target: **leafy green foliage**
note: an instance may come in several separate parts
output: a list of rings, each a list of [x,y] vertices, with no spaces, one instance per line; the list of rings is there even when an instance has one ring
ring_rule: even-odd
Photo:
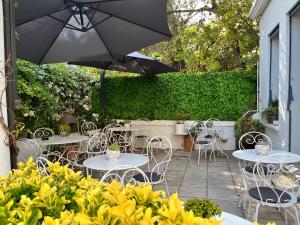
[[[146,48],[144,52],[169,64],[180,70],[191,71],[223,71],[241,69],[255,69],[258,58],[259,50],[258,52],[259,35],[258,22],[251,20],[248,16],[253,0],[207,0],[203,1],[191,0],[177,0],[179,1],[169,0],[169,12],[174,12],[169,14],[169,23],[170,29],[174,37],[167,42],[162,42],[150,47]],[[188,13],[184,13],[179,9],[190,9]]]
[[[25,127],[32,130],[44,126],[54,128],[56,123],[62,115],[66,109],[69,109],[78,117],[91,119],[92,115],[91,108],[91,88],[96,82],[92,75],[84,75],[89,73],[81,68],[69,66],[64,64],[46,65],[39,66],[22,60],[17,60],[17,89],[19,97],[21,101],[20,109],[16,113],[16,121],[25,123]]]
[[[144,118],[153,119],[177,119],[178,113],[187,115],[186,118],[193,120],[204,120],[208,118],[217,118],[221,120],[236,120],[242,116],[242,114],[255,106],[256,94],[256,78],[254,70],[246,72],[233,72],[211,73],[175,73],[151,77],[135,76],[127,76],[119,77],[107,76],[105,79],[105,88],[107,103],[107,115],[109,118],[130,119]],[[93,89],[92,99],[93,105],[92,111],[100,113],[99,89],[97,85]]]
[[[217,215],[221,215],[222,211],[220,207],[210,199],[201,199],[193,198],[195,199],[190,199],[185,203],[184,208],[187,211],[193,211],[194,215],[199,217],[206,218],[210,218]]]
[[[236,140],[239,140],[242,135],[248,132],[255,132],[253,131],[264,133],[265,129],[264,125],[259,121],[261,120],[254,119],[250,116],[246,116],[246,117],[241,118],[236,122],[235,127],[234,126],[235,132]]]

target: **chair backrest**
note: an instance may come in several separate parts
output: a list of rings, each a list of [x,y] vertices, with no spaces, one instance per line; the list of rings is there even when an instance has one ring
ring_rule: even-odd
[[[291,193],[295,194],[295,199],[300,191],[300,177],[299,168],[296,168],[290,165],[286,165],[287,159],[296,162],[300,162],[300,156],[295,154],[284,152],[286,153],[272,154],[264,157],[254,165],[253,174],[246,173],[242,174],[248,179],[253,179],[257,189],[258,199],[262,201],[263,196],[268,196],[268,201],[274,204],[280,205],[292,201],[292,199],[287,197],[287,193]]]
[[[46,138],[53,137],[55,135],[54,131],[49,128],[38,128],[35,132],[34,131],[33,138]]]
[[[36,162],[37,168],[40,170],[41,174],[48,176],[49,176],[49,172],[48,174],[47,169],[49,162],[46,158],[42,157],[37,157]]]
[[[121,165],[119,166],[114,168],[105,173],[103,177],[101,179],[102,182],[111,182],[114,180],[118,181],[119,182],[124,186],[129,183],[136,186],[137,185],[139,184],[139,180],[138,182],[135,178],[137,175],[142,177],[142,181],[143,179],[145,181],[141,183],[149,183],[149,180],[145,173],[140,169],[138,167],[134,167],[129,165]]]
[[[106,135],[108,139],[109,139],[109,138],[113,132],[112,133],[111,128],[120,127],[122,127],[122,125],[115,123],[111,123],[113,124],[109,124],[103,128],[102,132]]]
[[[116,144],[119,146],[121,152],[126,152],[126,151],[129,147],[130,143],[129,142],[122,134],[116,133],[112,133],[108,141],[108,145],[115,143]]]
[[[270,138],[266,134],[259,132],[254,131],[252,132],[248,132],[242,135],[240,139],[239,140],[238,145],[240,150],[251,149],[255,148],[255,145],[259,144],[263,144],[269,146],[270,151],[272,148],[272,142]]]
[[[210,118],[204,122],[204,126],[207,128],[212,128],[214,126],[214,122],[219,121],[221,120],[214,118]]]
[[[87,149],[89,156],[99,155],[100,154],[104,154],[106,151],[108,142],[107,137],[104,133],[96,133],[89,139],[87,145]]]
[[[172,145],[170,141],[167,137],[163,136],[155,136],[148,142],[147,149],[147,154],[149,158],[150,163],[150,165],[152,160],[154,164],[152,168],[152,172],[156,172],[161,174],[165,174],[166,171],[169,163],[171,161],[172,155]]]
[[[30,156],[31,157],[35,160],[41,155],[41,147],[39,144],[39,143],[32,139],[21,139],[17,140],[17,147],[19,148],[19,152],[17,157],[17,161],[20,162],[26,162]]]
[[[86,122],[82,124],[81,127],[81,134],[86,135],[95,134],[97,131],[97,125],[95,123],[91,122]]]

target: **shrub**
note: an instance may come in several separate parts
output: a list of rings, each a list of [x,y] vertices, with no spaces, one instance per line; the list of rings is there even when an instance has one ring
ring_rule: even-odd
[[[199,217],[206,218],[210,218],[217,215],[221,215],[222,211],[220,207],[212,201],[209,199],[199,199],[196,198],[188,200],[185,204],[183,208],[187,211],[193,211],[194,215]]]
[[[264,133],[265,129],[264,125],[259,121],[261,120],[254,119],[250,116],[246,116],[239,119],[236,123],[234,128],[235,132],[236,140],[238,141],[243,134],[254,131]]]
[[[225,120],[234,121],[241,117],[244,113],[255,106],[256,97],[256,76],[254,71],[239,71],[237,72],[207,73],[179,73],[165,74],[151,77],[141,76],[107,76],[105,79],[105,88],[107,107],[107,114],[109,118],[128,119],[146,118],[151,119],[164,119],[179,120],[178,115],[184,114],[185,119],[198,120],[205,120],[209,118],[217,118],[221,120]],[[93,88],[92,100],[93,98],[93,112],[101,112],[101,105],[98,85]]]
[[[216,220],[212,218],[206,219],[194,216],[192,212],[188,212],[183,209],[183,202],[174,193],[170,198],[166,198],[162,191],[153,191],[151,186],[143,185],[136,187],[128,184],[123,188],[119,182],[103,183],[93,179],[91,177],[85,178],[78,172],[76,173],[66,166],[62,167],[57,163],[54,164],[50,163],[48,168],[49,176],[42,176],[31,158],[27,163],[20,163],[18,170],[11,172],[7,178],[2,177],[0,180],[0,224],[55,225],[62,224],[67,225],[92,224],[107,225],[156,224],[160,225],[167,224],[183,224],[190,225],[194,224],[203,225],[220,225],[221,221]]]

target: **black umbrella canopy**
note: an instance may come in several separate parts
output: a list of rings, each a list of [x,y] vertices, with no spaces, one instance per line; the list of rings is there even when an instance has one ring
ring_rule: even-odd
[[[154,59],[142,54],[137,52],[134,52],[124,57],[114,57],[118,59],[116,60],[108,61],[104,61],[98,60],[100,61],[80,62],[73,62],[69,63],[72,64],[93,67],[98,68],[106,70],[112,70],[126,72],[137,73],[145,75],[153,75],[163,73],[174,72],[178,71],[177,70]]]
[[[131,52],[170,38],[171,36],[167,23],[166,0],[56,0],[19,0],[16,6],[16,32],[18,33],[17,44],[17,57],[39,64],[49,63],[66,62],[75,61],[73,62],[104,60],[113,60],[115,55],[126,55]]]

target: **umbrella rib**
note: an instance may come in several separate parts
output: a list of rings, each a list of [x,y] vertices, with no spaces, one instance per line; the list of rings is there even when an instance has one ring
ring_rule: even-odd
[[[41,63],[44,59],[48,52],[55,42],[65,27],[68,22],[72,16],[71,14],[64,24],[64,27],[63,25],[59,33],[58,34],[51,43],[43,55],[39,62],[40,65]]]
[[[16,24],[16,27],[19,26],[23,25],[29,22],[33,22],[31,21],[36,20],[47,16],[51,16],[51,15],[61,11],[65,10],[74,6],[76,5],[70,5],[72,6],[67,6],[59,10],[55,11],[48,15],[44,15],[37,18],[31,19],[26,21],[19,24]]]
[[[111,13],[104,11],[100,9],[97,9],[93,7],[86,4],[83,4],[90,8],[102,13],[109,15],[111,15],[111,16],[125,21],[133,24],[137,26],[139,26],[145,29],[147,29],[160,34],[171,38],[172,36],[168,34],[166,34],[160,31],[158,31],[154,29],[140,24],[129,20],[125,18],[119,17],[121,16],[117,16]]]
[[[94,28],[103,22],[112,17],[113,16],[109,16],[104,19],[96,23],[89,28],[88,27],[87,31],[93,29]],[[90,21],[91,21],[91,20],[90,19]]]
[[[65,25],[64,26],[68,25],[69,26],[75,29],[75,30],[79,30],[80,32],[80,29],[79,29],[75,26],[71,24],[68,23],[68,20],[66,24],[65,21],[59,19],[50,15],[49,16],[49,17],[55,20],[56,20],[61,23]]]

